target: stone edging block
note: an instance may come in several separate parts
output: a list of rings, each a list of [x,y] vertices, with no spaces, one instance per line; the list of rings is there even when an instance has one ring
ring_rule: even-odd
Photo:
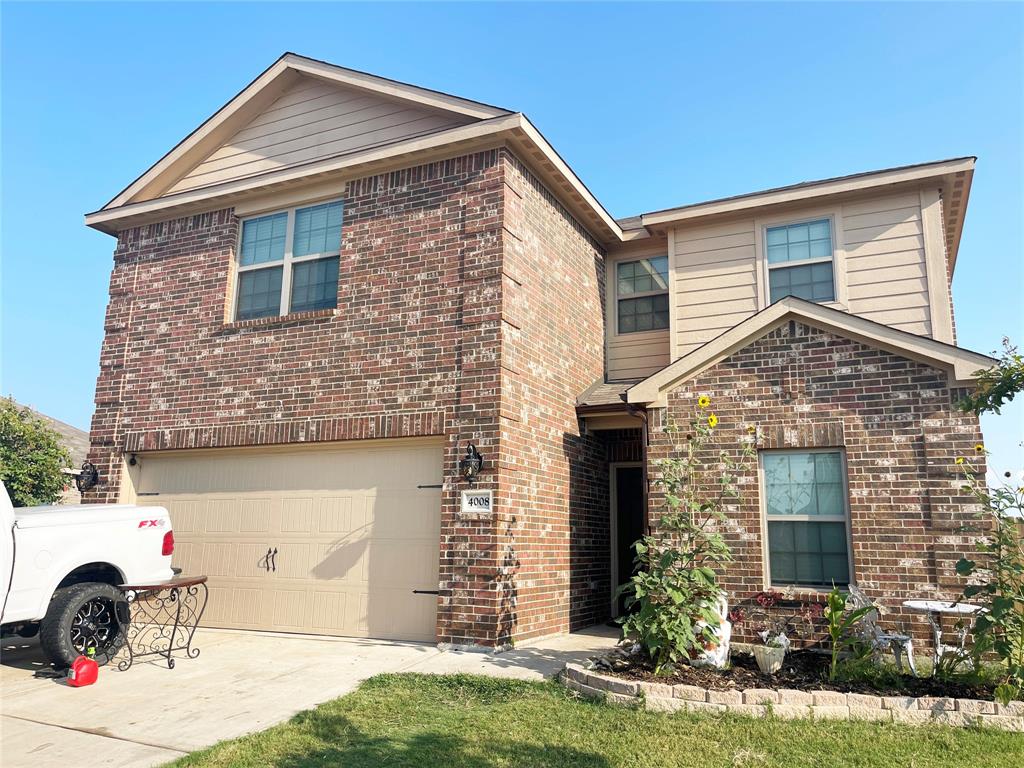
[[[878,696],[830,691],[813,691],[758,689],[717,691],[686,684],[673,685],[643,681],[634,682],[588,670],[581,665],[569,663],[560,676],[566,686],[587,698],[603,700],[614,705],[642,708],[658,712],[704,712],[716,714],[727,712],[759,717],[865,720],[911,724],[939,723],[959,727],[979,725],[1024,733],[1024,701],[1001,705],[990,701],[941,697]]]

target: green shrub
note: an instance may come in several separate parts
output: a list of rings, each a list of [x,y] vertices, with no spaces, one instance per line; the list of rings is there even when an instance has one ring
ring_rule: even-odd
[[[60,435],[29,409],[20,407],[12,399],[0,398],[0,478],[6,487],[14,506],[30,506],[54,503],[59,499],[69,479],[61,470],[71,465],[71,457],[61,443]]]

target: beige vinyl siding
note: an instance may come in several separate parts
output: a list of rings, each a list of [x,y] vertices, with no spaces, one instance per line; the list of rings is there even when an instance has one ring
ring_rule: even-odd
[[[670,264],[676,339],[673,350],[673,359],[685,354],[722,333],[757,311],[757,282],[755,225],[753,219],[743,219],[729,222],[678,228],[670,232],[671,257]]]
[[[607,256],[606,359],[606,377],[612,381],[644,378],[666,366],[670,361],[669,347],[670,339],[670,329],[621,334],[617,334],[616,264],[620,262],[667,255],[667,247],[665,240],[657,241]],[[672,289],[670,274],[669,285],[669,298],[671,303]]]
[[[924,240],[919,191],[844,203],[841,208],[841,226],[839,232],[845,255],[848,307],[850,312],[904,331],[922,335],[932,335]]]
[[[913,190],[847,201],[791,207],[781,212],[768,210],[754,218],[731,219],[703,225],[696,222],[673,229],[669,234],[674,344],[672,360],[694,350],[768,305],[767,274],[762,242],[764,227],[825,217],[833,221],[836,300],[828,305],[917,335],[933,335],[920,190]]]
[[[303,76],[268,108],[169,189],[168,194],[313,161],[474,122],[472,118],[411,105],[356,89]]]

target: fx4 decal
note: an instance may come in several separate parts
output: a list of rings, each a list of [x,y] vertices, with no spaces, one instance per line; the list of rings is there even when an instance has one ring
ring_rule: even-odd
[[[155,519],[153,520],[141,520],[139,523],[138,528],[155,527],[163,527],[165,524],[165,520],[161,519]]]

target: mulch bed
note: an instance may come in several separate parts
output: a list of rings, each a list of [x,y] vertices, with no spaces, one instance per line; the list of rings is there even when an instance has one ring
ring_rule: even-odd
[[[899,686],[878,688],[868,681],[844,681],[828,682],[829,656],[806,650],[797,650],[788,654],[781,670],[773,675],[763,675],[751,653],[732,653],[730,668],[724,670],[680,665],[670,674],[655,675],[646,659],[638,658],[632,661],[616,660],[616,669],[610,672],[604,669],[596,670],[621,678],[668,684],[689,684],[712,690],[741,690],[753,688],[813,690],[827,690],[875,695],[952,697],[990,700],[994,697],[992,687],[959,680],[938,680],[931,678],[914,678],[908,674],[899,679]]]

